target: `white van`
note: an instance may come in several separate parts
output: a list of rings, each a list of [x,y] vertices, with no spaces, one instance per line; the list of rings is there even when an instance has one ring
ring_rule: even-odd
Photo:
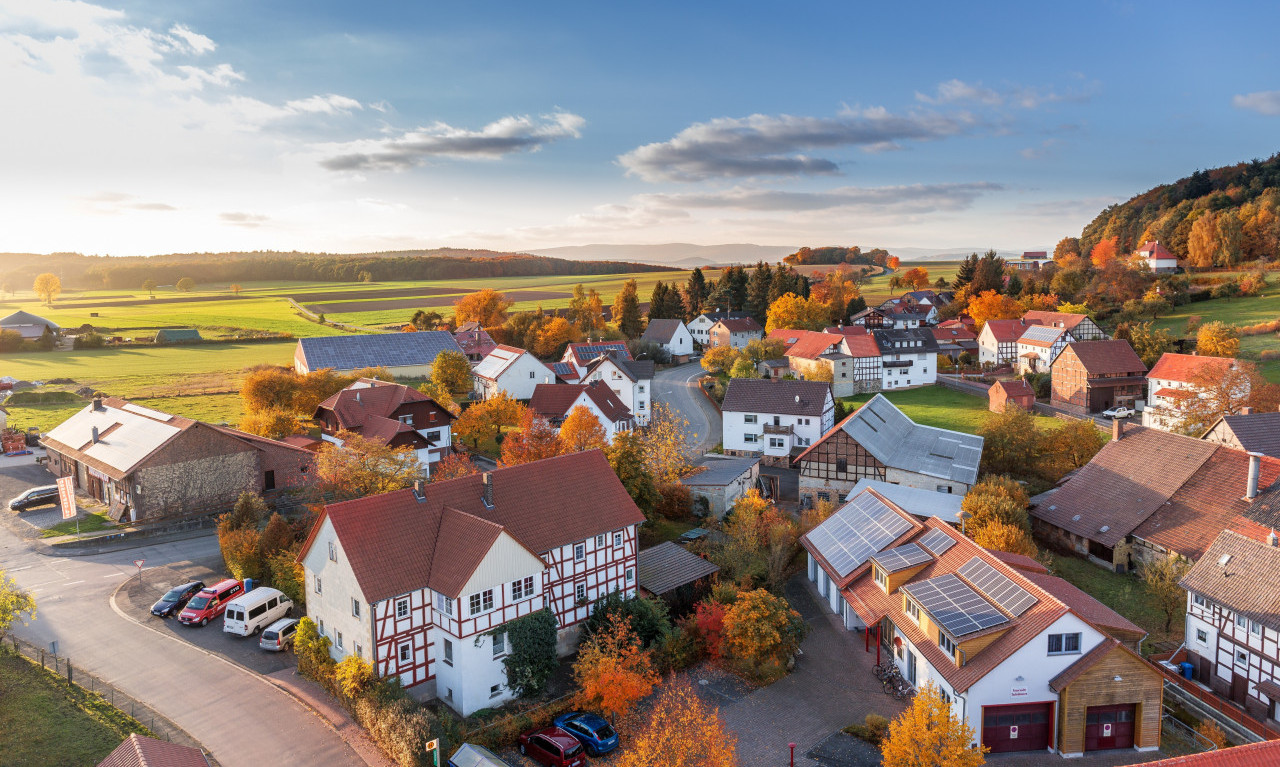
[[[223,631],[242,636],[252,635],[281,618],[286,617],[290,614],[293,604],[290,599],[277,589],[265,587],[259,587],[237,597],[228,603],[225,609]]]

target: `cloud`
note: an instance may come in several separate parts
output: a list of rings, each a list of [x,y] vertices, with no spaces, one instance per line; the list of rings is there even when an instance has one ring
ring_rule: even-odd
[[[866,212],[917,213],[963,210],[969,208],[978,197],[986,193],[1003,189],[1001,185],[988,182],[925,184],[879,187],[840,187],[816,192],[801,192],[741,187],[714,193],[666,194],[642,195],[636,198],[642,206],[681,209],[700,209],[723,208],[753,211],[808,211],[847,208]]]
[[[353,110],[363,109],[362,103],[353,99],[336,94],[314,95],[309,98],[289,101],[285,103],[285,109],[291,111],[296,114],[303,113],[337,115],[335,114],[349,114]]]
[[[219,214],[219,219],[224,222],[233,225],[248,228],[255,228],[260,226],[270,220],[268,216],[241,212],[226,212]]]
[[[78,198],[89,212],[101,215],[116,215],[132,211],[153,212],[165,212],[178,211],[177,207],[163,202],[143,200],[134,195],[120,192],[106,191]]]
[[[1011,106],[1026,109],[1034,109],[1044,104],[1064,102],[1086,102],[1097,88],[1097,83],[1090,83],[1078,90],[1059,91],[1049,88],[1026,86],[1008,86],[999,91],[979,83],[970,83],[957,79],[951,79],[937,85],[933,94],[916,92],[915,97],[920,102],[933,105],[976,104],[992,107]]]
[[[756,114],[743,118],[720,118],[689,126],[668,141],[643,145],[617,158],[629,174],[650,181],[699,181],[714,178],[831,175],[840,173],[836,161],[807,154],[814,150],[859,146],[865,151],[883,151],[900,148],[903,141],[928,141],[961,134],[971,129],[977,121],[967,115],[943,115],[931,113],[892,114],[882,107],[844,110],[834,117],[812,117]]]
[[[972,84],[956,79],[952,79],[939,84],[936,89],[935,95],[930,96],[919,92],[915,94],[917,100],[931,104],[949,104],[971,102],[975,102],[988,105],[1000,105],[1004,103],[1004,97],[995,91],[978,84]]]
[[[1042,141],[1040,145],[1019,150],[1019,154],[1026,159],[1030,160],[1041,159],[1054,153],[1054,150],[1062,143],[1060,139],[1050,138]]]
[[[556,112],[536,119],[528,116],[508,116],[492,122],[477,131],[456,127],[443,122],[437,122],[396,136],[322,145],[318,148],[325,156],[319,164],[326,169],[336,171],[403,170],[422,165],[435,158],[476,159],[495,159],[521,151],[533,152],[552,142],[568,138],[578,138],[585,119],[569,112]]]
[[[1245,109],[1265,115],[1280,115],[1280,90],[1264,91],[1235,95],[1232,100],[1233,106],[1240,109]]]
[[[169,30],[169,34],[172,39],[181,40],[192,53],[199,55],[213,52],[217,46],[211,39],[204,35],[195,32],[184,25],[176,24]]]

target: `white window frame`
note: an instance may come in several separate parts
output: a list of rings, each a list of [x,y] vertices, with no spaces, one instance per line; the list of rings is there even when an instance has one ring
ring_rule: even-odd
[[[625,570],[625,580],[628,584],[634,582],[634,569],[630,567]]]
[[[398,657],[401,664],[412,662],[412,642],[401,642],[398,647]]]
[[[343,636],[341,631],[335,631],[335,646],[340,650],[344,650],[343,643]]]
[[[1196,629],[1196,640],[1199,644],[1206,645],[1208,637],[1207,632],[1203,629]]]
[[[605,546],[606,538],[606,534],[598,534],[595,539],[595,544],[597,548],[602,548]]]
[[[328,543],[328,558],[332,561],[337,562],[336,542],[331,539]]]
[[[453,666],[453,642],[449,639],[443,639],[442,658],[442,662],[449,666]]]
[[[938,645],[943,651],[947,653],[949,657],[954,658],[955,654],[956,645],[954,641],[940,629],[938,629]]]
[[[410,600],[407,598],[400,599],[396,600],[395,607],[396,619],[402,619],[407,618],[410,614]]]
[[[744,424],[755,424],[758,422],[758,418],[757,414],[744,414],[743,419]]]
[[[486,589],[486,590],[469,595],[468,599],[469,611],[469,616],[472,617],[490,612],[494,609],[495,603],[493,589]]]
[[[317,574],[314,578],[314,592],[317,594],[322,594],[322,581],[321,576]]]
[[[352,617],[357,618],[357,619],[361,617],[361,604],[359,600],[353,597],[351,600]]]
[[[624,545],[625,537],[623,532],[619,531],[613,533],[613,547],[616,548],[622,547]]]
[[[575,602],[585,601],[587,598],[587,586],[585,582],[579,582],[575,584]]]
[[[1082,653],[1082,637],[1081,632],[1066,632],[1055,634],[1049,634],[1047,640],[1047,649],[1048,655],[1052,656],[1078,654]],[[1068,649],[1070,639],[1074,638],[1074,649]],[[1055,638],[1057,641],[1059,649],[1053,650]]]
[[[437,600],[436,608],[438,612],[451,617],[454,615],[454,599],[446,596],[441,593],[436,593]]]
[[[506,632],[498,632],[493,635],[492,640],[492,657],[495,659],[505,656],[507,654],[506,641]]]
[[[586,547],[585,542],[574,544],[573,555],[573,561],[578,562],[585,561]]]

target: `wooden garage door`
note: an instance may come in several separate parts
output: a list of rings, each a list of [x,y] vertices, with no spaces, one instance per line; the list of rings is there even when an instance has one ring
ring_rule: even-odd
[[[1136,714],[1136,704],[1088,707],[1086,713],[1085,750],[1090,751],[1125,748],[1132,748],[1134,741],[1134,730]]]
[[[1045,750],[1050,745],[1053,716],[1053,702],[998,706],[987,706],[983,708],[983,719],[982,742],[993,753],[1018,751]]]

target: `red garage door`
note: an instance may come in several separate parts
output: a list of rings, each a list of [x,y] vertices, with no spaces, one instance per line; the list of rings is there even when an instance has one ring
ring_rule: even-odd
[[[1050,747],[1053,716],[1053,702],[983,707],[983,721],[982,740],[992,753],[1019,751],[1044,750]]]
[[[1086,712],[1085,751],[1130,748],[1134,745],[1134,727],[1136,715],[1136,704],[1088,707]]]

